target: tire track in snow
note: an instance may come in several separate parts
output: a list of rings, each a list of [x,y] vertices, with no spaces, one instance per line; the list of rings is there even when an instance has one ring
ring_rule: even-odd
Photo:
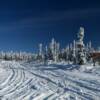
[[[96,89],[99,84],[99,81],[97,87],[95,83],[94,82],[92,86],[90,81],[88,82],[85,78],[81,77],[74,77],[74,74],[70,75],[70,73],[67,73],[66,75],[65,71],[61,70],[57,70],[53,71],[54,70],[48,70],[48,72],[43,71],[43,72],[35,68],[36,69],[29,67],[22,66],[19,64],[15,63],[11,63],[7,62],[6,66],[8,66],[9,71],[10,69],[11,74],[9,74],[8,78],[5,79],[0,85],[1,89],[0,92],[1,100],[5,99],[6,100],[54,100],[64,100],[73,98],[77,100],[81,99],[88,100],[95,100],[94,98],[96,98],[96,100],[99,100],[96,96],[100,96],[98,93],[99,91],[99,89]],[[29,64],[26,66],[30,66]],[[94,91],[95,88],[96,90]],[[28,76],[26,75],[30,75]],[[97,79],[99,79],[98,77]],[[89,85],[90,83],[90,87]],[[3,85],[3,89],[2,87]],[[31,78],[30,76],[31,75]],[[93,78],[94,80],[94,77]],[[94,86],[96,87],[93,87]],[[96,94],[97,92],[97,95]]]
[[[28,89],[30,91],[28,87],[28,84],[33,80],[31,79],[25,80],[25,74],[24,70],[21,70],[16,68],[12,68],[12,64],[11,67],[9,63],[8,62],[8,67],[9,65],[8,70],[10,70],[11,74],[7,77],[9,78],[6,78],[4,82],[0,84],[1,89],[0,92],[0,98],[9,100],[13,100],[18,97],[18,96],[20,92],[22,97],[22,94],[24,96],[26,91],[26,94]],[[30,92],[27,94],[28,95]],[[23,94],[22,93],[23,91]]]

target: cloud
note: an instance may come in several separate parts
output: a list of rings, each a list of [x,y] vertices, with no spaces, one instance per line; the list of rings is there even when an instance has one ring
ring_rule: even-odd
[[[37,21],[41,20],[42,21],[57,21],[64,20],[75,19],[73,20],[77,19],[81,18],[79,19],[86,18],[96,16],[100,16],[100,8],[89,8],[87,9],[78,9],[72,10],[58,11],[54,11],[46,13],[44,17],[39,19],[38,17]]]
[[[40,15],[36,16],[29,16],[24,18],[20,18],[16,20],[14,20],[11,22],[7,22],[2,25],[1,23],[0,26],[0,32],[6,33],[5,32],[9,33],[9,32],[18,30],[23,29],[23,30],[27,28],[27,29],[29,28],[33,28],[31,29],[37,30],[41,28],[45,28],[49,26],[49,25],[51,26],[55,24],[56,22],[65,21],[70,21],[80,19],[89,18],[93,17],[100,16],[100,8],[90,8],[86,9],[81,9],[69,10],[55,11],[45,12],[41,14],[43,15],[39,16]]]

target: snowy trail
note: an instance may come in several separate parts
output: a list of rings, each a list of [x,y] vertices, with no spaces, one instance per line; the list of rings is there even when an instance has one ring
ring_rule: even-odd
[[[99,69],[100,71],[100,68],[96,69],[92,72],[91,73],[83,72],[78,70],[78,66],[66,65],[51,65],[45,66],[41,64],[31,63],[21,63],[21,64],[17,62],[3,61],[4,62],[0,62],[0,100],[100,100],[100,73],[96,74]]]

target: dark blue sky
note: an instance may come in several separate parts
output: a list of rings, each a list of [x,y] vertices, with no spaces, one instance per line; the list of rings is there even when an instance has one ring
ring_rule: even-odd
[[[80,26],[83,26],[85,29],[85,33],[86,37],[85,38],[85,42],[90,41],[90,39],[93,43],[93,46],[99,46],[100,44],[100,1],[92,0],[1,0],[0,3],[0,50],[9,51],[9,50],[20,51],[28,51],[32,52],[36,51],[38,47],[38,43],[43,42],[43,44],[49,43],[47,42],[51,40],[52,36],[53,37],[63,45],[61,46],[65,46],[69,43],[73,41],[76,37],[76,33],[77,33]]]

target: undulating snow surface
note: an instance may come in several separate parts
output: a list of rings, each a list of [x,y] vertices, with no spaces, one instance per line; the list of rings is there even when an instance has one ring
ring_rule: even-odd
[[[26,63],[10,61],[1,61],[0,64],[0,100],[100,100],[100,67],[98,66],[97,66],[94,68],[93,68],[89,66],[68,65],[66,64],[55,64],[45,65],[32,62],[30,63]]]

